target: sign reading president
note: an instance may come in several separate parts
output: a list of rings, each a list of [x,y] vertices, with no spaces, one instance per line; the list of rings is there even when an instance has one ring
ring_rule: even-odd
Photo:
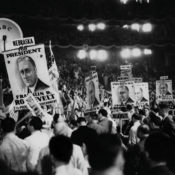
[[[48,70],[44,45],[40,44],[42,45],[39,45],[29,46],[22,49],[15,49],[4,52],[4,56],[7,70],[9,79],[13,94],[15,106],[16,111],[17,110],[22,110],[27,108],[27,106],[24,99],[26,98],[29,93],[33,94],[37,101],[41,106],[56,104],[57,98],[57,96],[51,87],[51,84],[49,76]]]

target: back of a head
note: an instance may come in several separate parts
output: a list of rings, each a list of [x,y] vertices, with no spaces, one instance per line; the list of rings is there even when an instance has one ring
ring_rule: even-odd
[[[15,120],[12,118],[8,118],[10,117],[6,118],[2,121],[2,128],[4,133],[6,133],[13,132],[15,128]]]
[[[141,125],[138,127],[137,133],[137,136],[141,139],[147,138],[149,136],[150,130],[149,126],[145,124]]]
[[[83,122],[86,123],[86,119],[84,117],[80,117],[77,119],[77,123],[80,124]]]
[[[101,116],[107,117],[107,113],[108,114],[106,110],[104,109],[100,109],[98,113],[101,114],[103,115]]]
[[[159,112],[167,112],[169,108],[167,104],[163,103],[160,103],[158,109],[159,107]]]
[[[138,114],[134,113],[132,116],[132,118],[139,121],[140,119],[141,121],[141,116]]]
[[[149,157],[152,161],[158,162],[162,162],[163,160],[163,162],[167,160],[168,152],[169,148],[168,147],[170,144],[170,138],[164,133],[159,132],[155,132],[151,134],[150,135],[146,140],[145,145],[145,149],[148,153]]]
[[[114,164],[119,153],[120,152],[122,147],[121,146],[122,144],[120,139],[118,135],[108,134],[103,134],[97,137],[95,144],[94,142],[94,146],[89,155],[89,162],[93,170],[98,171],[102,171],[106,170],[111,167],[115,165]]]
[[[142,116],[145,116],[145,111],[143,110],[139,110],[139,114]]]
[[[156,116],[155,113],[151,112],[150,112],[149,116],[150,118],[150,122],[155,124],[157,126],[161,126],[162,122],[160,118],[161,117]]]
[[[57,123],[60,116],[60,115],[56,113],[53,117],[54,124],[55,123]]]
[[[49,147],[51,155],[53,156],[56,161],[62,162],[66,164],[68,164],[72,155],[73,150],[73,146],[71,141],[70,138],[67,137],[62,135],[57,135],[53,137],[52,137],[49,143]]]
[[[128,104],[127,103],[126,109],[127,107],[127,111],[131,111],[133,109],[132,105]]]
[[[87,147],[88,154],[89,152],[94,145],[97,137],[97,135],[96,131],[86,126],[80,126],[77,130],[73,131],[71,138],[72,142],[77,145],[81,147],[83,144],[84,143]]]
[[[69,137],[71,136],[72,132],[72,131],[68,126],[67,124],[63,122],[58,122],[60,123],[55,124],[54,129],[54,134],[57,135],[63,135]]]
[[[32,117],[32,118],[29,124],[31,125],[29,126],[34,126],[32,127],[36,130],[41,130],[42,128],[43,123],[41,119],[38,117]]]

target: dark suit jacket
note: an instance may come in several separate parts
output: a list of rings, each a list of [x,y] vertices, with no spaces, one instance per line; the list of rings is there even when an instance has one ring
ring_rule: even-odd
[[[93,104],[93,107],[97,107],[99,104],[98,100],[96,98],[96,96]]]
[[[163,132],[167,133],[170,137],[174,137],[175,139],[175,118],[174,120],[173,116],[169,116],[165,118],[162,123],[162,128]]]
[[[96,124],[94,123],[88,125],[89,127],[95,130],[98,134],[111,133],[112,131],[112,121],[108,120],[107,118],[103,118],[100,122]]]
[[[168,168],[167,166],[157,166],[152,168],[148,171],[147,175],[174,175]]]
[[[125,105],[131,103],[135,102],[129,97],[125,103],[124,102]]]
[[[39,79],[38,79],[35,89],[35,91],[42,90],[46,90],[44,89],[49,88],[49,86],[47,85]]]
[[[141,100],[141,102],[147,102],[148,101],[144,96]]]
[[[166,95],[173,95],[168,91],[167,90]]]

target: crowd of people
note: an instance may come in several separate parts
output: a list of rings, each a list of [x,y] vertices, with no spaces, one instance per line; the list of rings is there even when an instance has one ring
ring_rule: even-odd
[[[174,166],[175,126],[175,119],[169,113],[169,107],[165,104],[161,104],[153,109],[148,107],[141,109],[135,108],[128,104],[126,110],[129,119],[124,121],[120,129],[120,122],[111,117],[111,112],[106,102],[103,107],[93,116],[81,116],[79,109],[76,109],[73,115],[74,117],[68,120],[64,114],[54,114],[53,121],[51,128],[45,128],[41,119],[36,116],[31,117],[26,128],[22,126],[21,130],[17,130],[15,119],[8,117],[1,121],[1,131],[2,135],[0,147],[0,170],[3,175],[20,174],[34,174],[49,175],[53,174],[60,175],[114,175],[173,175],[175,172]]]
[[[57,111],[53,116],[52,126],[45,128],[45,123],[37,116],[33,116],[30,114],[27,120],[19,125],[18,121],[8,115],[4,118],[0,120],[1,131],[0,155],[0,174],[7,175],[29,174],[44,175],[138,175],[171,175],[175,174],[174,154],[175,138],[175,118],[170,112],[170,105],[162,103],[156,105],[155,94],[155,80],[149,81],[150,101],[150,105],[146,105],[141,108],[137,106],[130,105],[120,108],[119,112],[123,115],[127,115],[127,120],[123,120],[117,114],[113,113],[111,94],[109,90],[110,81],[117,81],[117,73],[111,69],[105,68],[88,67],[74,64],[71,65],[66,62],[58,66],[59,72],[59,79],[58,84],[60,96],[64,109],[61,113]],[[98,108],[92,112],[86,112],[86,90],[84,80],[87,75],[89,70],[99,72],[100,94],[100,103]],[[3,76],[3,83],[4,105],[7,106],[13,101],[13,97],[7,77]],[[20,112],[18,118],[26,117],[26,113]],[[103,95],[100,91],[103,90]]]

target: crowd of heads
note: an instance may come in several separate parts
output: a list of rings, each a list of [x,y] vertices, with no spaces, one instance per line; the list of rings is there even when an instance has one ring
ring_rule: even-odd
[[[174,165],[175,127],[175,120],[173,116],[169,114],[169,107],[165,104],[161,104],[154,108],[146,107],[142,109],[135,108],[129,104],[124,111],[128,116],[128,120],[120,120],[112,117],[109,106],[105,103],[104,107],[99,110],[95,115],[91,114],[87,115],[78,115],[80,111],[76,108],[73,114],[75,117],[69,118],[60,114],[54,114],[53,121],[51,128],[46,129],[43,127],[44,123],[39,117],[31,117],[27,126],[20,126],[21,130],[17,130],[18,126],[13,118],[7,117],[1,121],[1,129],[0,162],[1,169],[4,175],[19,174],[58,174],[62,171],[62,167],[66,167],[65,173],[70,174],[74,172],[78,174],[95,175],[100,174],[109,175],[112,173],[119,175],[143,175],[147,175],[156,171],[155,167],[166,168],[166,173],[172,174],[175,172]],[[25,128],[30,133],[22,138],[19,132],[23,132]],[[33,155],[37,162],[32,167],[30,164],[30,160]],[[21,158],[21,154],[25,154],[25,157]],[[26,167],[19,167],[24,165],[24,161]],[[44,146],[39,144],[46,143]],[[75,161],[80,160],[79,164]],[[13,139],[13,142],[8,140]],[[35,138],[37,140],[31,140]]]

